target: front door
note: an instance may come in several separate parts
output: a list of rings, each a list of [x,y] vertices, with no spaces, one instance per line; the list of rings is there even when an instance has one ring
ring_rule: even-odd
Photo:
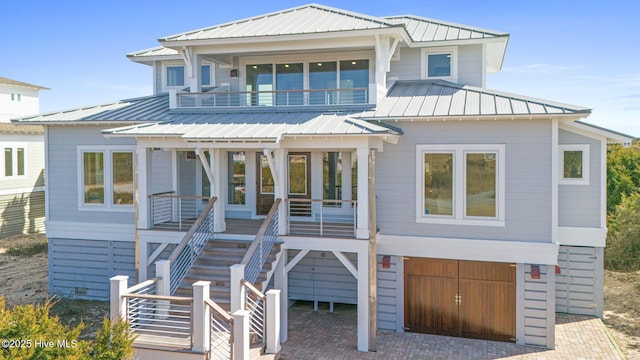
[[[274,181],[268,162],[267,157],[262,153],[257,153],[256,187],[257,191],[256,212],[257,215],[267,215],[274,201],[274,194],[275,190]]]
[[[512,264],[487,262],[417,258],[410,258],[405,261],[405,326],[408,331],[444,335],[504,341],[515,341],[515,305],[516,297],[515,268]]]
[[[311,216],[311,202],[307,201],[311,199],[311,195],[310,188],[311,188],[310,173],[311,166],[310,161],[310,153],[288,153],[288,183],[287,188],[290,205],[290,216],[302,216],[306,217]]]

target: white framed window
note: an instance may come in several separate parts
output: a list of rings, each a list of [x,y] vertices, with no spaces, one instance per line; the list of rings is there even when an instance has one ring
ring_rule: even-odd
[[[453,81],[456,82],[458,77],[457,72],[458,64],[457,47],[436,47],[438,48],[422,49],[421,66],[421,75],[422,79],[440,79]]]
[[[417,145],[416,150],[416,222],[420,223],[495,226],[505,226],[505,145],[468,144],[463,145]]]
[[[84,210],[134,211],[134,194],[135,148],[128,146],[110,146],[106,147],[92,146],[78,146],[78,208]]]
[[[163,83],[166,88],[176,88],[185,87],[187,84],[185,66],[177,62],[173,63],[164,64],[162,73],[163,79]],[[215,82],[214,76],[215,74],[213,70],[214,68],[213,64],[207,63],[202,63],[200,70],[200,86],[213,86]]]
[[[165,70],[166,84],[167,87],[181,87],[185,85],[185,67],[182,65],[168,65]]]
[[[589,185],[589,179],[590,169],[589,165],[590,151],[590,146],[587,144],[572,144],[570,145],[559,145],[559,154],[560,158],[558,163],[560,167],[559,172],[560,175],[559,184],[572,185]]]
[[[20,143],[5,143],[1,146],[3,154],[0,160],[2,172],[0,177],[6,179],[21,178],[26,177],[26,163],[27,159],[26,152],[26,144]]]

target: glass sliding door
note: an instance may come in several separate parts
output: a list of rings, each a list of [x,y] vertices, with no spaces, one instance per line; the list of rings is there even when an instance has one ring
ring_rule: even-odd
[[[335,104],[337,101],[337,93],[335,90],[337,87],[337,62],[317,62],[309,64],[309,90],[325,90],[323,91],[311,91],[309,95],[309,104],[314,105]]]
[[[303,63],[296,63],[292,64],[276,64],[276,90],[278,90],[276,97],[276,105],[303,105],[304,101],[304,94],[302,91],[304,88],[304,82]]]
[[[249,106],[273,106],[274,104],[272,91],[274,90],[273,71],[273,64],[251,64],[246,66],[246,91],[253,93],[247,94],[246,105]]]
[[[368,102],[367,91],[368,93],[369,75],[369,60],[363,59],[365,60],[356,60],[340,61],[340,89],[347,89],[340,91],[340,104],[362,104]]]

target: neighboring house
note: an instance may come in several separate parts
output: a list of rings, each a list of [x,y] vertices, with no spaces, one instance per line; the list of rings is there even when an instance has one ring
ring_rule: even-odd
[[[37,114],[39,110],[39,91],[47,88],[6,78],[0,76],[0,148],[3,154],[0,159],[0,238],[27,232],[38,232],[44,230],[44,149],[43,128],[39,126],[13,125],[9,123],[10,119],[21,116]]]
[[[222,294],[229,281],[224,269],[242,259],[247,247],[232,245],[232,240],[252,240],[267,213],[276,214],[270,234],[283,242],[270,270],[255,281],[281,289],[284,299],[358,304],[358,350],[365,351],[374,346],[375,328],[502,340],[554,348],[556,311],[602,316],[603,262],[606,228],[606,143],[631,141],[630,137],[578,121],[590,115],[587,108],[485,89],[486,75],[500,71],[510,35],[505,33],[416,16],[376,17],[313,4],[161,38],[159,47],[128,54],[130,60],[153,67],[154,95],[21,119],[19,123],[45,125],[47,160],[47,223],[50,292],[65,296],[92,299],[108,299],[108,277],[129,274],[131,284],[154,276],[152,263],[167,258],[178,243],[185,244],[185,233],[198,215],[208,224],[187,234],[217,239],[227,250],[208,242],[194,266],[184,280],[212,279],[212,294]],[[215,268],[202,263],[222,258],[227,262]],[[282,313],[286,333],[286,305]]]

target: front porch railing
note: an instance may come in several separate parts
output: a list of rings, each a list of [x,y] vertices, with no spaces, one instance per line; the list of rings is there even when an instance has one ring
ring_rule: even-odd
[[[328,237],[351,238],[356,238],[357,216],[357,200],[319,200],[290,198],[286,200],[289,217],[289,234],[294,235]]]
[[[281,199],[276,199],[269,211],[265,220],[260,228],[251,245],[247,251],[240,264],[245,265],[245,274],[244,279],[251,284],[255,284],[262,269],[275,243],[279,242],[278,230],[279,214],[278,209]]]
[[[246,280],[241,280],[241,285],[244,291],[244,304],[245,308],[249,313],[249,325],[251,332],[256,335],[256,343],[264,343],[265,335],[266,311],[265,313],[267,299],[266,295],[256,288]]]
[[[221,92],[177,93],[177,106],[184,108],[204,107],[205,108],[228,107],[273,106],[298,106],[321,105],[343,105],[366,104],[369,102],[369,88],[321,89],[293,90],[257,91],[235,92]]]
[[[214,211],[213,205],[218,198],[212,197],[207,204],[177,247],[173,251],[168,260],[171,264],[170,271],[170,294],[174,294],[176,290],[208,241],[213,237]]]
[[[205,299],[205,305],[209,308],[210,314],[210,335],[210,355],[209,359],[216,360],[229,360],[233,358],[233,318],[223,309],[220,306],[210,299]]]
[[[195,196],[181,196],[175,195],[175,192],[164,192],[153,194],[149,196],[151,204],[150,213],[153,229],[168,230],[177,230],[182,231],[190,228],[204,208],[209,200],[209,197]]]

